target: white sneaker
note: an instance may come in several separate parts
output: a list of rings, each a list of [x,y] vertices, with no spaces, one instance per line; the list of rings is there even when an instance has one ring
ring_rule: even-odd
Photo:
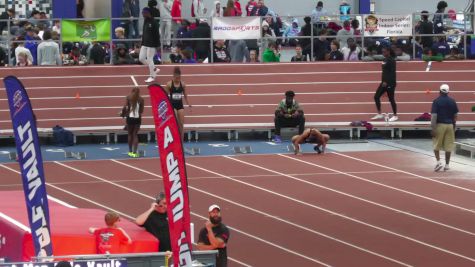
[[[150,83],[154,81],[155,79],[152,77],[150,77],[144,81],[147,83]]]
[[[434,171],[436,172],[440,171],[443,167],[442,163],[441,162],[437,162],[436,167],[435,165]]]
[[[393,122],[398,120],[398,116],[392,116],[389,120],[389,122]]]
[[[443,170],[446,171],[450,170],[450,168],[448,164],[446,164]]]
[[[384,114],[378,114],[373,117],[370,119],[373,120],[384,119]]]

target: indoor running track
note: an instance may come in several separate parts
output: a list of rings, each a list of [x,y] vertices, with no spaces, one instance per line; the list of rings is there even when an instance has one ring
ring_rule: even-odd
[[[376,152],[329,153],[324,155],[308,154],[297,156],[286,154],[198,157],[187,157],[187,167],[192,217],[195,227],[195,241],[207,215],[207,207],[214,203],[221,205],[223,220],[232,230],[228,246],[229,266],[395,266],[475,266],[475,168],[453,163],[451,172],[432,172],[433,158],[417,153],[404,151]],[[147,209],[157,193],[162,189],[158,158],[141,159],[51,162],[45,163],[48,193],[74,206],[88,208],[114,209],[130,220]],[[16,163],[0,165],[1,190],[20,190],[21,186]]]

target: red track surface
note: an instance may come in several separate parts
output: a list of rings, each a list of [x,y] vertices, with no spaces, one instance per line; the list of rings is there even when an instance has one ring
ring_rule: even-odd
[[[475,262],[475,210],[475,170],[454,163],[449,173],[433,173],[426,163],[431,162],[427,156],[411,152],[393,151],[392,152],[330,153],[323,156],[307,155],[296,157],[286,155],[219,157],[198,157],[188,158],[189,189],[191,201],[192,220],[195,224],[195,235],[203,224],[207,208],[212,202],[222,206],[223,221],[231,227],[231,238],[228,246],[231,266],[465,266],[474,266]],[[121,160],[50,162],[46,163],[46,174],[49,194],[76,206],[119,210],[125,216],[133,218],[149,207],[151,200],[162,187],[157,159],[147,158],[135,160]],[[0,165],[1,190],[17,190],[21,188],[19,176],[9,168],[18,169],[16,164]]]
[[[360,120],[367,120],[374,112],[373,94],[380,80],[380,63],[305,63],[307,64],[211,65],[192,65],[182,66],[183,80],[187,83],[191,102],[195,106],[187,111],[186,124],[233,123],[273,123],[273,111],[286,90],[291,89],[297,92],[297,100],[301,102],[308,122],[340,122],[345,126],[349,121]],[[142,88],[142,94],[147,96],[148,92],[143,81],[146,77],[146,68],[142,66],[114,67],[102,66],[98,67],[83,67],[8,69],[2,69],[2,75],[17,75],[28,89],[39,123],[39,127],[48,128],[58,124],[67,127],[121,126],[123,122],[117,114],[133,84],[130,76],[134,76]],[[460,121],[468,121],[470,125],[475,125],[475,114],[469,110],[474,104],[474,81],[475,62],[471,61],[454,62],[434,63],[431,71],[425,72],[426,64],[422,62],[398,63],[398,75],[397,100],[399,104],[400,120],[409,122],[422,113],[430,111],[431,102],[437,95],[437,89],[443,81],[451,85],[452,95],[459,102],[460,114]],[[0,129],[11,129],[4,90],[0,94]],[[163,84],[171,79],[172,65],[164,65],[157,81]],[[151,113],[147,107],[144,117],[144,124],[152,125]],[[389,104],[383,98],[383,108],[385,112],[390,112]],[[242,91],[243,95],[237,95],[238,90]],[[80,99],[74,99],[78,92]],[[426,94],[427,88],[433,92]],[[145,104],[149,105],[148,97]]]

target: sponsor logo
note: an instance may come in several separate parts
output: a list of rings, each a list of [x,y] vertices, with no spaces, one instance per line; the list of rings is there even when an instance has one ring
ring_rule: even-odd
[[[15,109],[15,111],[13,115],[14,116],[21,111],[26,104],[26,101],[24,101],[24,98],[22,94],[21,90],[16,90],[14,94],[13,95],[13,105]]]

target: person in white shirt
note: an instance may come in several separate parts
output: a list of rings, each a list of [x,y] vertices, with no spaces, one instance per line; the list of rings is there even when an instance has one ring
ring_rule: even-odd
[[[171,28],[172,24],[171,15],[172,3],[168,0],[162,0],[160,3],[159,8],[161,20],[160,21],[160,26],[159,31],[162,38],[162,42],[164,45],[169,47],[171,43]]]
[[[223,7],[222,9],[220,1],[214,1],[214,7],[211,13],[211,17],[223,17]]]
[[[205,6],[205,4],[203,0],[192,0],[192,9],[191,11],[192,17],[196,17],[197,21],[198,20],[201,18],[205,18],[205,17],[207,14],[207,10]]]
[[[323,28],[325,27],[325,23],[323,22],[321,22],[321,18],[324,17],[328,16],[328,14],[327,10],[323,8],[323,2],[321,1],[319,1],[315,9],[313,9],[311,14],[312,22],[317,28]]]
[[[24,44],[25,39],[23,36],[19,36],[18,38],[17,36],[17,41],[21,42],[22,43],[18,43],[18,47],[15,50],[15,55],[17,66],[19,62],[19,54],[21,53],[25,53],[27,57],[27,62],[33,62],[33,58],[31,53],[30,50],[24,47],[25,42]]]
[[[43,36],[45,40],[38,45],[37,54],[37,64],[40,65],[61,65],[61,59],[59,49],[59,45],[52,40],[52,38],[51,31],[47,30],[48,31],[45,31]]]

